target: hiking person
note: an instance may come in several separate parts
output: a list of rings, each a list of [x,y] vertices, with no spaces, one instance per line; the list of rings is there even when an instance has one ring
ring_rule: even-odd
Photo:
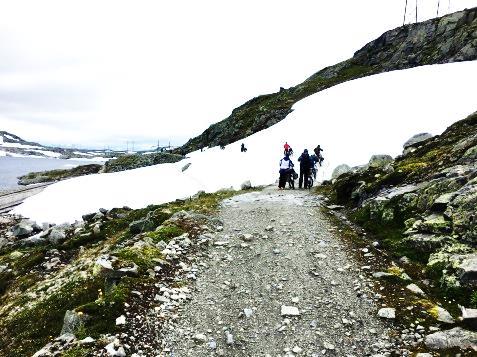
[[[241,152],[247,152],[247,148],[245,146],[243,142],[241,145]]]
[[[317,156],[319,165],[321,166],[322,162],[324,159],[322,155],[321,156],[321,151],[323,151],[323,149],[319,146],[321,145],[317,145],[317,146],[314,150],[315,155]]]
[[[280,177],[279,178],[279,186],[278,186],[280,190],[284,189],[288,178],[289,176],[293,171],[294,164],[293,163],[289,157],[289,155],[286,155],[280,160],[279,165],[280,169],[279,170]]]
[[[297,160],[300,161],[300,169],[299,182],[299,186],[300,190],[302,187],[303,182],[304,184],[304,189],[308,188],[308,175],[310,174],[310,170],[311,166],[310,157],[306,148]]]
[[[284,155],[287,155],[290,148],[291,148],[289,144],[286,142],[285,141],[284,148]]]

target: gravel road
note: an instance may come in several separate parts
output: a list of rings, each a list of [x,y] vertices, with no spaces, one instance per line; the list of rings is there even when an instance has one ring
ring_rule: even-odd
[[[247,193],[224,201],[219,218],[224,222],[224,229],[216,237],[202,262],[196,282],[190,285],[192,300],[182,307],[164,337],[165,355],[176,356],[375,356],[398,354],[399,348],[392,340],[392,325],[377,316],[378,306],[373,292],[367,288],[370,282],[364,275],[358,262],[354,260],[335,230],[319,210],[319,197],[304,191],[278,191],[274,188],[268,188],[260,192]]]

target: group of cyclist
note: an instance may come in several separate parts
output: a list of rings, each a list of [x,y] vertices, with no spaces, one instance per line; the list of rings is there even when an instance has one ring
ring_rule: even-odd
[[[293,150],[289,144],[285,141],[284,148],[284,156],[279,162],[280,167],[279,171],[280,175],[279,180],[279,188],[280,190],[284,189],[287,182],[290,183],[291,188],[294,188],[294,180],[299,177],[299,188],[311,188],[312,182],[313,182],[312,177],[316,178],[316,164],[321,165],[324,159],[321,153],[324,150],[319,145],[313,150],[315,154],[309,155],[307,148],[305,149],[298,159],[300,163],[300,175],[296,174],[293,163],[290,157],[293,155]]]

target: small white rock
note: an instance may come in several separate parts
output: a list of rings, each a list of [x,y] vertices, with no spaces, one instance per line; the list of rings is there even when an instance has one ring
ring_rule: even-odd
[[[126,317],[123,315],[122,315],[116,319],[116,325],[125,325],[126,321]]]

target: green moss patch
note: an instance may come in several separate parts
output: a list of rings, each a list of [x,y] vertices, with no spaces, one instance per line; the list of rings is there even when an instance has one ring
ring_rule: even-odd
[[[160,241],[168,241],[172,238],[177,237],[186,232],[181,228],[174,225],[166,225],[158,228],[156,231],[147,233],[146,236],[152,239],[154,243],[158,243]]]

